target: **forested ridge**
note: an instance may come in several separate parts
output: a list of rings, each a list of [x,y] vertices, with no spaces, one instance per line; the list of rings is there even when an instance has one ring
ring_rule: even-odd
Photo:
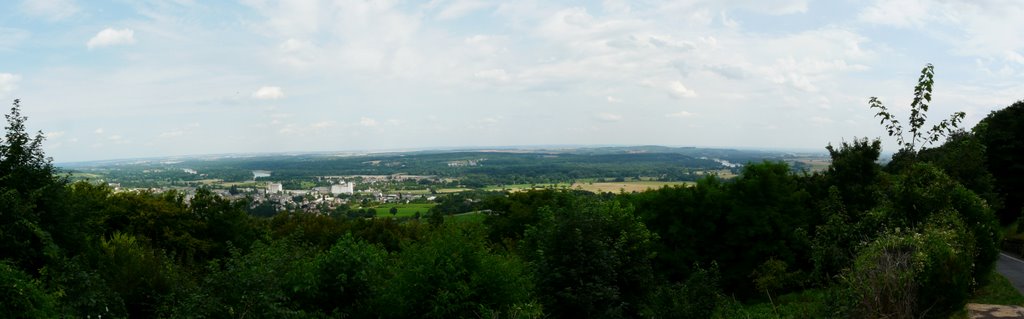
[[[961,309],[969,296],[987,280],[998,254],[999,227],[1021,218],[1024,141],[1024,101],[994,112],[971,130],[935,129],[947,142],[931,148],[917,139],[932,139],[912,115],[909,142],[884,166],[877,163],[882,150],[879,140],[858,139],[827,146],[833,162],[824,173],[798,173],[782,162],[748,163],[737,178],[725,181],[708,175],[691,187],[670,187],[634,194],[598,194],[569,190],[539,190],[492,196],[478,203],[481,213],[468,217],[433,213],[423,219],[357,218],[284,211],[270,217],[249,216],[246,202],[231,202],[202,189],[188,201],[181,193],[116,192],[102,184],[68,181],[42,152],[43,135],[27,133],[19,102],[14,100],[0,148],[0,288],[0,317],[21,318],[87,317],[274,318],[577,318],[778,318],[944,318]],[[914,92],[930,93],[930,76]],[[784,306],[778,297],[791,296]]]

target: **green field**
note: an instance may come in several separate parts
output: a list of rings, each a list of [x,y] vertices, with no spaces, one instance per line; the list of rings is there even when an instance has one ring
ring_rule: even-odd
[[[460,223],[482,223],[486,217],[486,215],[482,213],[478,212],[469,212],[471,213],[466,213],[454,215],[445,216],[445,219],[453,222]]]
[[[470,190],[472,189],[462,188],[442,188],[436,190],[436,193],[441,194],[456,193]]]
[[[582,183],[577,183],[572,185],[572,189],[578,189],[598,193],[603,193],[610,192],[614,193],[625,192],[629,193],[634,192],[641,192],[650,189],[658,189],[667,186],[690,186],[696,184],[693,182],[671,182],[649,181],[628,181],[626,182],[604,182]]]
[[[376,209],[378,217],[383,217],[392,216],[389,211],[393,207],[397,207],[398,209],[397,217],[413,217],[416,212],[420,212],[421,216],[425,216],[431,207],[435,206],[436,204],[431,203],[427,204],[383,204],[372,208]]]
[[[570,184],[566,183],[544,184],[542,183],[540,184],[512,184],[496,186],[489,186],[484,188],[484,190],[491,191],[520,191],[533,189],[562,188],[567,188],[571,186]]]
[[[423,195],[430,194],[430,190],[428,189],[398,189],[393,191],[397,193],[416,195]]]
[[[76,172],[72,172],[67,174],[73,179],[100,179],[104,177],[103,175],[90,173]]]

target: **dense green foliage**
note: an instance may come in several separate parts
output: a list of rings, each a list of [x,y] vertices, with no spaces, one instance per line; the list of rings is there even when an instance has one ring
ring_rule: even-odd
[[[539,294],[546,310],[555,316],[566,317],[580,315],[590,318],[615,318],[637,313],[636,307],[648,293],[653,281],[653,273],[649,263],[653,253],[651,245],[656,238],[633,214],[631,210],[613,201],[581,201],[564,208],[548,208],[540,210],[538,223],[526,230],[522,252],[537,270]]]
[[[1024,204],[1024,161],[1021,161],[1021,154],[1024,154],[1024,101],[1018,101],[1010,106],[991,113],[976,126],[973,131],[985,149],[985,163],[995,182],[996,189],[1004,202],[999,208],[998,215],[1005,225],[1021,217],[1024,212],[1021,208]]]

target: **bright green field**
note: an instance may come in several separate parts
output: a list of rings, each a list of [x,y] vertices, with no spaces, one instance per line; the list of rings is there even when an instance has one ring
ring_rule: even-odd
[[[444,218],[453,222],[462,223],[482,223],[486,216],[485,214],[477,212],[473,212],[471,213],[467,213],[455,215],[447,216]]]
[[[98,179],[103,178],[103,176],[98,174],[79,172],[68,173],[73,179]]]
[[[385,204],[373,207],[377,212],[377,217],[383,217],[392,216],[389,211],[393,207],[398,207],[398,212],[397,217],[413,217],[417,211],[424,217],[431,207],[435,206],[436,204],[431,203],[429,204]]]

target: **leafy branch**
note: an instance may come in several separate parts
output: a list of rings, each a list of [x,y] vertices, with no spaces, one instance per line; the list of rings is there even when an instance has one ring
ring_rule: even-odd
[[[934,66],[929,63],[923,69],[914,90],[914,98],[911,104],[911,111],[908,122],[910,135],[909,141],[903,136],[904,131],[903,127],[897,119],[877,97],[870,97],[869,102],[869,108],[878,110],[874,117],[881,118],[880,124],[884,125],[889,136],[896,137],[898,145],[902,148],[914,151],[919,146],[929,145],[948,135],[957,129],[966,115],[964,112],[954,112],[948,119],[944,119],[927,131],[921,131],[927,119],[927,114],[932,98],[932,93],[934,82]]]

